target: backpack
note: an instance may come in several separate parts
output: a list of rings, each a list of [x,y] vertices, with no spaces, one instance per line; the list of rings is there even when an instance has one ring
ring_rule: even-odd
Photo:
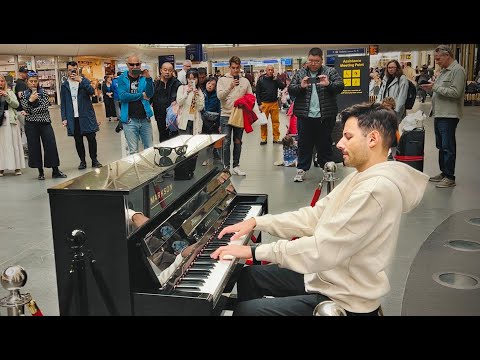
[[[412,109],[414,105],[416,99],[416,95],[417,91],[415,86],[412,81],[408,80],[409,85],[408,87],[407,96],[405,104],[405,108],[408,110]]]

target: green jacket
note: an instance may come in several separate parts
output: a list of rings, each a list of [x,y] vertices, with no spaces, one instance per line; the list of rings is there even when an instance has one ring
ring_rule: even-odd
[[[433,92],[432,103],[432,112],[431,116],[435,117],[456,118],[461,118],[463,115],[464,97],[466,84],[466,76],[465,69],[455,60],[446,68],[441,70],[432,88]]]
[[[7,93],[6,101],[8,105],[8,108],[9,120],[11,124],[17,124],[17,113],[16,109],[18,108],[19,104],[18,100],[14,92],[10,89],[9,90],[8,88]]]

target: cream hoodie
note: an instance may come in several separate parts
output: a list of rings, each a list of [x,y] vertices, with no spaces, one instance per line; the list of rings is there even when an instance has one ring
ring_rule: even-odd
[[[229,72],[226,75],[218,79],[217,88],[217,97],[219,98],[221,105],[221,116],[230,116],[234,105],[235,101],[247,94],[253,94],[251,86],[249,81],[245,78],[240,76],[240,84],[231,90],[230,91],[230,86],[233,81],[233,77]]]
[[[278,264],[281,268],[286,268],[304,274],[306,292],[320,293],[329,297],[348,311],[361,313],[373,311],[380,306],[380,299],[390,291],[390,285],[385,270],[393,258],[398,237],[401,215],[415,208],[421,202],[428,180],[428,176],[403,163],[397,162],[382,162],[360,173],[356,171],[348,175],[332,192],[322,199],[313,207],[307,206],[296,211],[275,215],[267,215],[255,217],[257,229],[282,238],[301,237],[293,241],[281,240],[274,243],[260,245],[256,250],[256,258]]]

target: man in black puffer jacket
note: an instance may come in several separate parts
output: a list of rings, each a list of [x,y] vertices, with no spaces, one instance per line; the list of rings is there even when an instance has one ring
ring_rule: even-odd
[[[323,51],[319,48],[312,48],[308,54],[307,67],[298,71],[293,78],[288,88],[289,94],[295,96],[294,113],[298,119],[297,125],[298,129],[298,144],[299,148],[298,157],[297,173],[294,179],[295,182],[302,182],[305,178],[306,171],[310,170],[314,145],[317,151],[317,160],[322,169],[325,163],[332,160],[332,140],[331,135],[338,111],[336,96],[344,90],[343,80],[334,68],[323,66]]]
[[[172,103],[176,101],[177,91],[181,83],[178,79],[173,76],[173,65],[168,62],[164,62],[160,68],[160,79],[154,83],[154,95],[150,101],[152,105],[155,118],[157,122],[157,126],[159,134],[159,142],[162,142],[179,134],[178,131],[172,132],[166,127],[166,117],[167,109]]]

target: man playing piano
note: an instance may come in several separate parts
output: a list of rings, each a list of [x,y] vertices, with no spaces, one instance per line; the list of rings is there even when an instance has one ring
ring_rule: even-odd
[[[295,211],[274,215],[257,216],[227,227],[220,232],[219,238],[228,233],[237,233],[230,238],[234,240],[254,229],[265,231],[282,239],[301,236],[294,241],[280,240],[273,243],[254,246],[229,245],[221,247],[211,254],[211,258],[233,257],[267,261],[273,264],[243,267],[238,283],[238,303],[233,315],[292,315],[311,316],[316,305],[325,300],[332,300],[346,310],[348,315],[377,315],[382,297],[388,293],[390,286],[385,270],[391,261],[394,254],[398,237],[401,215],[415,208],[421,202],[428,180],[428,176],[403,163],[387,161],[387,155],[397,129],[397,121],[395,113],[379,104],[358,104],[344,110],[340,115],[345,125],[342,138],[336,146],[342,151],[345,165],[357,169],[351,173],[331,192],[312,207],[308,206]],[[274,298],[263,298],[267,295]]]

